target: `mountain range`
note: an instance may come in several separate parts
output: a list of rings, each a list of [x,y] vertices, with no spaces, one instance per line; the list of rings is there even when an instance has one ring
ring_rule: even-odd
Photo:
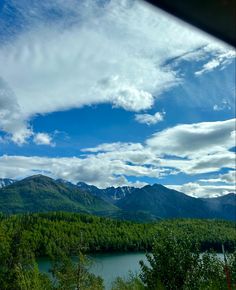
[[[232,193],[219,197],[213,198],[195,198],[182,193],[159,184],[147,185],[141,188],[137,188],[125,186],[116,188],[112,187],[104,189],[100,189],[95,186],[80,182],[76,184],[60,179],[55,180],[49,177],[41,175],[36,175],[17,181],[4,179],[0,179],[0,212],[9,214],[16,213],[57,211],[82,212],[121,219],[141,221],[147,221],[168,218],[199,218],[236,220],[236,195]]]

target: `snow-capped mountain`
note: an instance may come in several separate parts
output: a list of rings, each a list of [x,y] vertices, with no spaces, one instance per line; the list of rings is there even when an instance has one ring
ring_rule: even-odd
[[[0,188],[2,188],[12,184],[16,181],[15,180],[7,178],[0,178]]]

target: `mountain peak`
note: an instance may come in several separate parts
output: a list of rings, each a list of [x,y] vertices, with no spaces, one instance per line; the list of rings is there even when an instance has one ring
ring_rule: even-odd
[[[62,183],[42,174],[38,174],[26,178],[0,190],[0,211],[12,213],[23,212],[34,212],[57,211],[80,212],[102,212],[116,210],[116,207],[99,198],[95,197],[88,192],[80,190],[77,186],[70,183]]]
[[[155,183],[151,185],[146,185],[140,189],[155,191],[156,193],[160,192],[164,193],[166,192],[171,193],[175,192],[176,193],[178,192],[177,191],[169,188],[161,184]],[[182,194],[185,195],[184,193],[180,192],[177,193],[180,193]]]
[[[41,178],[45,178],[52,179],[52,178],[42,174],[34,174],[36,175],[29,176],[24,179],[32,179]]]
[[[86,183],[81,181],[77,183],[77,186],[81,187],[88,186],[90,186]]]
[[[38,181],[36,182],[43,181],[53,182],[56,181],[52,178],[51,177],[40,174],[35,174],[37,175],[33,175],[25,178],[20,181]]]
[[[163,185],[158,183],[155,183],[151,185],[152,188],[159,189],[165,189],[167,188]]]

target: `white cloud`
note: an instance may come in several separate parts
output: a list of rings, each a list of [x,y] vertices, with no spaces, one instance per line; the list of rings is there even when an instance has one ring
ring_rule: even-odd
[[[143,149],[143,145],[139,143],[130,143],[120,142],[116,142],[114,143],[104,143],[99,145],[95,147],[82,149],[81,151],[84,152],[91,152],[95,153],[100,152],[115,152],[122,151],[122,152],[142,150]]]
[[[139,111],[151,108],[156,98],[164,91],[179,83],[179,76],[171,69],[162,65],[169,59],[184,55],[203,47],[208,47],[208,52],[221,50],[227,53],[230,49],[219,42],[212,46],[213,39],[194,30],[186,25],[140,1],[112,1],[99,6],[96,1],[79,2],[71,0],[66,2],[59,0],[44,2],[39,0],[32,3],[25,1],[8,1],[15,9],[15,13],[21,15],[21,27],[27,27],[19,33],[10,37],[0,44],[0,58],[1,76],[14,96],[8,113],[0,109],[0,129],[12,135],[15,142],[24,143],[33,133],[28,123],[34,114],[41,114],[85,106],[93,104],[108,103],[115,107],[121,107],[126,110]],[[60,15],[56,18],[44,16],[50,15],[50,11],[56,11],[55,15]]]
[[[218,182],[222,183],[235,184],[234,186],[236,186],[236,171],[234,170],[232,170],[227,173],[223,174],[218,174],[218,176],[214,178],[205,179],[201,179],[198,181],[202,182],[213,183],[218,183]]]
[[[216,104],[213,106],[213,110],[215,111],[230,110],[232,109],[228,101],[224,99],[223,101],[222,99],[222,102],[218,104]]]
[[[0,77],[0,129],[10,134],[13,141],[18,144],[21,145],[26,142],[26,141],[32,134],[32,129],[28,125],[25,119],[25,117],[17,101],[17,98],[7,84]]]
[[[36,135],[35,133],[34,139],[33,139],[35,143],[35,144],[40,145],[47,145],[54,146],[54,143],[52,143],[52,138],[49,134],[45,133],[37,133]]]
[[[0,171],[0,176],[5,177],[10,177],[14,179],[21,178],[37,173],[45,174],[55,178],[63,178],[75,183],[79,181],[83,181],[89,184],[93,184],[101,188],[112,186],[122,186],[126,185],[130,186],[141,187],[147,183],[137,181],[133,183],[128,181],[124,175],[131,176],[150,176],[157,177],[161,170],[139,166],[128,165],[121,161],[117,160],[110,160],[101,156],[93,156],[85,158],[86,159],[71,157],[73,158],[56,158],[38,157],[34,156],[30,157],[20,156],[7,156],[5,155],[0,157],[1,166]],[[185,193],[188,195],[196,197],[211,197],[223,195],[231,192],[235,192],[235,186],[231,185],[203,185],[195,182],[179,185],[165,185],[168,187]]]
[[[181,185],[165,185],[168,187],[182,192],[190,196],[195,197],[200,197],[204,198],[211,197],[216,197],[224,195],[230,193],[235,193],[235,188],[234,186],[230,186],[224,185],[225,186],[215,185],[201,185],[195,182],[191,182]]]
[[[213,110],[216,111],[220,111],[222,109],[219,107],[220,106],[216,104],[213,106]]]
[[[122,166],[122,174],[125,174],[126,170],[130,174],[135,176],[135,174],[160,178],[166,175],[181,172],[192,175],[201,173],[216,172],[223,168],[235,168],[235,153],[228,150],[235,145],[234,131],[235,127],[235,120],[227,120],[219,122],[207,122],[192,124],[187,124],[178,125],[158,133],[146,141],[146,144],[134,143],[123,143],[119,142],[102,144],[96,147],[84,149],[84,152],[96,154],[97,158],[110,161],[128,163],[130,167]],[[143,167],[139,171],[135,173],[137,165]],[[149,169],[146,172],[145,166]],[[135,170],[131,173],[135,167]]]
[[[220,173],[219,178],[222,182],[229,183],[236,183],[236,171],[229,171],[229,172],[225,174],[221,174]]]
[[[163,121],[165,113],[166,112],[157,112],[153,115],[149,114],[136,114],[135,116],[135,120],[140,123],[149,125],[153,125],[159,122]]]
[[[181,172],[192,175],[196,174],[212,172],[215,172],[223,168],[232,168],[232,170],[235,166],[235,153],[227,151],[223,151],[225,152],[219,152],[216,154],[210,154],[208,155],[207,153],[197,156],[197,154],[194,158],[190,159],[183,159],[167,158],[163,158],[159,160],[159,166],[175,168]]]
[[[231,120],[212,122],[206,122],[191,124],[185,124],[179,125],[166,129],[155,134],[150,138],[146,140],[146,144],[134,143],[105,143],[93,148],[86,148],[82,150],[89,156],[93,154],[100,158],[116,161],[120,161],[134,165],[140,165],[152,168],[152,172],[148,171],[149,176],[158,177],[169,174],[176,174],[180,172],[193,175],[202,173],[215,172],[223,168],[235,168],[235,153],[228,150],[235,146],[234,128],[235,130],[235,119]]]
[[[109,158],[104,158],[100,156],[92,156],[85,158],[78,158],[74,157],[70,158],[52,158],[32,156],[33,157],[17,156],[7,156],[5,155],[0,157],[1,166],[0,171],[0,176],[4,177],[9,176],[15,179],[20,178],[40,172],[44,174],[45,172],[49,175],[53,177],[66,179],[73,182],[83,181],[97,186],[102,188],[110,186],[132,185],[139,187],[145,184],[145,183],[137,181],[133,183],[127,181],[124,175],[129,176],[141,176],[158,175],[158,169],[154,170],[141,166],[131,166],[120,160],[109,160]]]
[[[136,88],[129,86],[117,91],[115,95],[111,94],[111,102],[113,103],[113,107],[121,107],[129,111],[139,111],[143,109],[147,109],[151,108],[154,102],[154,97],[149,93],[145,91],[136,89]]]
[[[230,120],[213,122],[206,122],[191,124],[183,124],[172,127],[164,130],[155,134],[150,138],[146,142],[147,146],[159,154],[164,155],[171,155],[175,156],[192,158],[195,157],[208,156],[215,153],[226,151],[234,146],[235,146],[235,118]]]
[[[196,75],[200,75],[204,73],[205,72],[207,72],[212,71],[212,70],[220,65],[220,61],[218,59],[214,59],[205,64],[204,65],[202,70],[195,72]]]
[[[187,124],[178,125],[163,131],[159,132],[148,140],[145,144],[137,143],[105,143],[93,148],[86,148],[82,150],[83,154],[79,157],[57,158],[14,156],[9,156],[5,155],[0,157],[0,176],[3,177],[15,178],[27,176],[39,172],[49,174],[54,177],[67,179],[73,182],[82,181],[102,187],[125,185],[131,185],[127,178],[134,177],[138,180],[144,177],[150,177],[156,179],[161,179],[168,175],[175,175],[181,172],[190,175],[206,173],[213,173],[214,182],[232,181],[233,175],[232,171],[235,166],[235,153],[228,150],[236,143],[232,139],[232,132],[234,129],[234,120],[228,120],[219,122],[208,122],[193,124]],[[223,194],[232,189],[232,184],[226,184],[225,186],[212,184],[208,185],[194,184],[196,194],[202,195],[210,193],[211,188],[212,194]],[[51,143],[50,137],[41,132],[38,136],[41,143]],[[229,172],[225,174],[216,174],[223,168],[228,168]],[[189,185],[182,189],[185,193],[190,188]],[[137,182],[135,186],[141,185],[143,183]],[[218,189],[214,193],[212,189],[216,190],[216,185]],[[205,182],[200,179],[199,182]]]
[[[219,169],[228,167],[229,168],[234,168],[235,164],[235,153],[229,151],[223,150],[221,151],[223,152],[218,152],[215,154],[207,154],[200,156],[202,157],[197,157],[197,155],[195,159],[190,160],[191,163],[192,161],[192,165],[189,170],[186,170],[186,173],[193,173],[191,174],[200,173],[211,172],[218,171]]]
[[[225,65],[228,64],[231,60],[232,59],[236,57],[236,53],[235,50],[230,50],[226,52],[224,50],[223,52],[219,50],[219,51],[215,56],[215,57],[203,65],[202,69],[196,72],[195,71],[195,75],[201,75],[204,73],[209,72],[220,66],[221,66],[223,69]]]

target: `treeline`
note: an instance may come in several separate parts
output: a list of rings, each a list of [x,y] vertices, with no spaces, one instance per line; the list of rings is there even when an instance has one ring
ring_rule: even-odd
[[[83,251],[88,253],[101,252],[111,252],[118,251],[122,252],[131,251],[149,251],[153,245],[153,240],[158,233],[165,232],[168,228],[178,239],[182,240],[188,237],[192,243],[199,243],[200,247],[202,251],[212,248],[216,251],[221,251],[221,245],[224,244],[226,250],[233,251],[236,245],[236,238],[235,223],[227,221],[182,219],[161,221],[147,224],[115,220],[83,214],[57,212],[53,213],[31,214],[4,216],[0,216],[0,247],[7,247],[7,243],[16,243],[18,247],[24,247],[31,250],[36,257],[50,255],[55,249],[59,248],[73,255],[79,244],[83,246]]]
[[[53,213],[0,216],[0,290],[46,290],[61,289],[100,290],[104,289],[102,278],[93,275],[89,271],[88,263],[85,253],[93,252],[152,250],[152,255],[147,255],[149,265],[141,264],[141,276],[132,277],[127,281],[118,278],[113,285],[113,290],[144,289],[150,290],[165,289],[181,289],[185,290],[200,289],[227,289],[227,282],[235,289],[236,275],[236,254],[229,256],[227,266],[215,256],[207,253],[201,256],[202,251],[211,248],[219,252],[223,243],[226,250],[233,251],[236,247],[236,238],[235,223],[224,221],[182,219],[178,220],[169,220],[146,224],[119,221],[90,215],[57,212]],[[40,256],[49,256],[53,263],[51,271],[53,279],[39,272],[36,260]],[[71,254],[79,257],[76,264],[71,259]]]

